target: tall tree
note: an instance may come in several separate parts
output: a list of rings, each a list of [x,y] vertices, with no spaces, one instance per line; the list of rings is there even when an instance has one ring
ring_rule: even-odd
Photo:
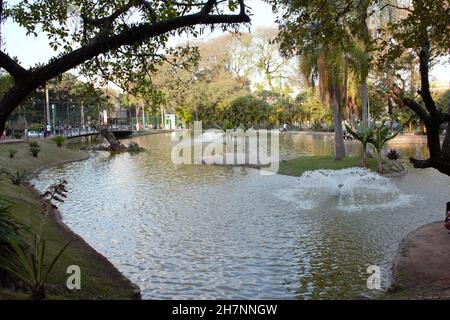
[[[224,28],[237,27],[237,24],[251,22],[243,0],[232,0],[225,4],[220,0],[153,1],[137,0],[103,0],[99,1],[79,0],[58,1],[60,0],[36,1],[24,0],[3,9],[0,19],[0,25],[9,19],[26,29],[28,34],[37,36],[37,30],[44,32],[49,40],[49,45],[59,52],[55,57],[46,63],[40,64],[28,69],[24,68],[16,59],[8,55],[3,47],[0,53],[0,66],[14,78],[14,84],[0,99],[0,132],[3,130],[9,115],[34,91],[56,76],[83,64],[86,72],[97,73],[101,71],[104,76],[126,79],[137,70],[151,70],[156,63],[164,58],[164,54],[173,51],[167,48],[169,34],[180,34],[187,32],[195,35],[205,27],[218,25]],[[195,26],[204,26],[199,31]],[[79,22],[73,24],[74,19]]]
[[[346,80],[344,79],[347,75],[345,57],[341,48],[324,46],[321,48],[316,48],[312,51],[308,50],[304,50],[300,59],[300,67],[303,74],[310,84],[314,83],[316,76],[319,81],[319,88],[321,100],[326,103],[329,103],[333,112],[333,116],[335,131],[335,158],[338,160],[345,156],[345,147],[343,139],[342,118],[342,98],[345,90]]]
[[[305,68],[306,72],[310,70],[312,75],[319,75],[319,84],[322,89],[322,100],[325,92],[329,94],[327,98],[333,110],[335,129],[335,159],[341,159],[345,154],[345,150],[342,133],[342,107],[346,98],[346,88],[350,63],[354,66],[359,65],[366,65],[366,59],[359,59],[355,62],[349,59],[349,53],[356,51],[357,45],[361,43],[362,36],[361,28],[367,28],[365,16],[368,3],[362,5],[360,1],[352,0],[341,1],[335,0],[299,0],[294,2],[287,0],[267,0],[272,6],[274,12],[278,14],[279,33],[278,37],[282,53],[286,56],[298,55],[308,60],[304,66],[308,65],[312,68]],[[361,81],[364,85],[367,74],[367,66],[363,72],[360,68]]]
[[[450,4],[448,0],[438,1],[412,0],[410,4],[394,4],[390,1],[380,4],[379,10],[391,7],[401,10],[404,14],[402,18],[386,26],[381,32],[387,32],[392,35],[390,39],[383,38],[378,47],[385,48],[380,56],[382,65],[389,61],[396,62],[406,51],[416,55],[419,61],[420,81],[420,88],[417,92],[421,99],[421,102],[404,95],[404,91],[397,86],[393,86],[393,95],[396,99],[397,103],[407,107],[416,113],[424,124],[426,128],[429,158],[425,160],[410,158],[415,168],[434,168],[445,174],[450,175],[450,148],[445,148],[450,142],[450,131],[448,125],[450,121],[450,110],[443,110],[439,108],[433,98],[430,86],[429,73],[431,67],[438,57],[447,57],[450,41]],[[447,134],[441,147],[440,135],[441,127],[447,125]],[[399,73],[405,68],[397,64]]]

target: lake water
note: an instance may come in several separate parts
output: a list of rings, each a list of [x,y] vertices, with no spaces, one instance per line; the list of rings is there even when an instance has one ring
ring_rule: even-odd
[[[68,181],[69,196],[60,209],[65,223],[97,250],[104,255],[126,276],[140,286],[144,299],[342,299],[366,296],[376,297],[381,292],[368,290],[366,284],[368,265],[381,266],[383,289],[389,285],[391,264],[401,240],[411,231],[421,225],[443,219],[445,202],[450,199],[450,179],[432,169],[420,170],[409,168],[409,174],[400,178],[380,179],[359,171],[350,170],[339,174],[323,172],[300,178],[280,175],[264,176],[254,169],[196,165],[173,165],[170,155],[173,144],[168,133],[132,139],[147,149],[142,153],[111,155],[106,152],[93,153],[90,159],[52,168],[40,173],[33,182],[40,191],[63,177]],[[333,153],[332,136],[326,135],[288,134],[281,136],[280,146],[282,157],[287,158],[307,154],[324,155]],[[422,144],[397,144],[403,155],[426,156],[426,146]],[[349,153],[359,153],[359,146],[354,142],[348,146]]]

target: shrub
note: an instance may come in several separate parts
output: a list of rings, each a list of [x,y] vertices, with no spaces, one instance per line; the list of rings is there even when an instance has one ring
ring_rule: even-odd
[[[373,135],[373,129],[370,123],[369,122],[366,126],[362,123],[358,124],[355,120],[354,123],[355,130],[353,130],[350,126],[346,125],[345,126],[346,129],[349,134],[355,139],[361,142],[363,149],[363,167],[367,168],[368,167],[367,156],[367,147]]]
[[[8,149],[9,157],[11,158],[15,157],[14,156],[17,152],[17,150],[13,149]]]
[[[17,130],[14,134],[14,137],[17,139],[21,139],[23,135],[23,133],[21,132],[17,132]]]
[[[35,141],[31,141],[33,142],[29,142],[29,144],[30,150],[34,157],[38,157],[37,156],[40,151],[40,147],[39,144]]]
[[[23,239],[19,233],[20,230],[27,230],[26,226],[19,222],[14,214],[10,210],[11,203],[4,201],[0,202],[0,248],[1,256],[8,260],[10,257],[8,253],[16,245],[27,245]],[[7,279],[9,280],[10,276],[9,273],[4,270],[0,269],[0,281],[4,284]]]
[[[142,151],[142,148],[135,142],[130,142],[127,149],[128,149],[129,152],[138,152]]]
[[[3,169],[2,172],[6,174],[10,180],[14,185],[27,185],[29,184],[29,180],[30,174],[27,170],[21,170],[23,171],[18,170],[13,172],[11,172],[5,169]]]
[[[396,149],[390,149],[388,153],[386,155],[387,158],[391,160],[398,160],[401,156],[400,152]]]
[[[29,147],[32,148],[38,148],[40,147],[38,143],[39,142],[34,141],[30,141],[32,142],[29,142]]]
[[[63,147],[62,146],[62,145],[66,139],[64,136],[55,136],[52,140],[56,143],[59,148]]]
[[[13,246],[13,244],[24,245],[24,242],[18,231],[22,229],[26,230],[27,228],[22,223],[18,221],[14,214],[10,211],[11,203],[5,201],[1,201],[0,206],[0,251],[3,252],[7,249],[11,249]]]
[[[379,126],[375,126],[373,131],[373,135],[370,137],[369,142],[374,146],[377,157],[377,172],[381,174],[382,172],[382,165],[381,152],[385,143],[394,138],[400,133],[401,128],[391,134],[388,126],[384,122]]]
[[[49,187],[48,188],[46,192],[41,195],[41,197],[46,199],[49,201],[53,208],[57,209],[58,207],[52,202],[55,201],[60,203],[64,203],[64,198],[68,197],[66,196],[67,192],[68,192],[66,188],[67,184],[67,180],[59,180],[59,182],[54,184]]]
[[[50,273],[65,250],[71,242],[70,240],[56,255],[51,261],[47,268],[45,268],[44,261],[46,254],[46,242],[37,235],[36,234],[32,245],[28,247],[20,246],[22,245],[13,244],[11,249],[8,250],[9,257],[0,256],[0,268],[17,277],[26,285],[31,292],[31,298],[36,300],[45,299],[45,284]]]
[[[38,123],[31,125],[29,129],[31,131],[36,131],[38,132],[42,130],[43,129],[43,125],[39,123]]]

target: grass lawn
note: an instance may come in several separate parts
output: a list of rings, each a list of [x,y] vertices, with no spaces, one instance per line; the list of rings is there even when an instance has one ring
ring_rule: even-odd
[[[22,221],[30,227],[34,233],[40,234],[47,240],[47,264],[69,240],[73,241],[63,254],[50,275],[47,287],[47,298],[54,299],[132,299],[135,289],[129,280],[120,274],[108,261],[89,246],[80,238],[55,220],[54,212],[44,206],[38,193],[29,187],[13,185],[5,176],[0,181],[0,199],[11,201],[15,203],[11,209],[18,217]],[[42,147],[37,159],[29,151],[28,143],[8,144],[0,144],[0,168],[6,168],[12,170],[19,170],[26,169],[30,171],[35,171],[44,167],[59,163],[84,159],[89,155],[84,152],[63,147],[58,149],[53,142],[39,142]],[[81,270],[81,290],[68,290],[65,285],[68,275],[65,269],[70,265],[78,265]],[[18,292],[13,292],[0,288],[0,298],[27,298],[26,294]],[[14,149],[18,151],[12,160],[7,149]]]
[[[278,173],[287,175],[298,176],[307,171],[322,169],[330,169],[335,170],[353,167],[359,167],[362,160],[362,158],[358,156],[354,157],[345,157],[341,160],[338,161],[334,160],[334,156],[305,156],[298,158],[292,159],[285,162],[280,162],[279,170]],[[376,172],[376,160],[372,158],[368,158],[369,165],[369,169]]]

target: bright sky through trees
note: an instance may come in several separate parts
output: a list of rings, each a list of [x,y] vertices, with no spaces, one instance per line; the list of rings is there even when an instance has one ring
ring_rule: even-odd
[[[45,35],[41,34],[36,38],[32,36],[26,36],[24,29],[9,21],[2,27],[3,39],[3,43],[5,51],[12,56],[17,56],[25,68],[38,63],[46,62],[50,58],[56,53],[51,49]],[[259,26],[275,26],[275,17],[271,10],[270,6],[266,3],[259,0],[249,0],[246,2],[252,9],[252,31]],[[432,70],[431,75],[432,79],[441,82],[450,82],[450,72],[448,72],[449,65],[439,65]],[[199,37],[199,39],[210,39],[221,34],[220,30],[211,33],[207,33]],[[172,43],[176,44],[187,40],[179,37],[172,39]],[[12,4],[17,0],[10,0],[9,3]]]
[[[16,24],[8,21],[2,28],[4,47],[5,51],[12,56],[17,56],[24,67],[28,67],[37,63],[41,63],[46,61],[56,54],[49,46],[45,35],[41,34],[36,38],[32,36],[26,36],[25,30]],[[246,2],[252,9],[252,30],[259,26],[275,26],[275,17],[272,13],[269,5],[259,0],[251,0]],[[218,30],[213,33],[206,33],[197,39],[209,39],[222,33]],[[178,43],[186,40],[175,36],[172,43]],[[10,0],[9,5],[18,2],[15,0]]]

